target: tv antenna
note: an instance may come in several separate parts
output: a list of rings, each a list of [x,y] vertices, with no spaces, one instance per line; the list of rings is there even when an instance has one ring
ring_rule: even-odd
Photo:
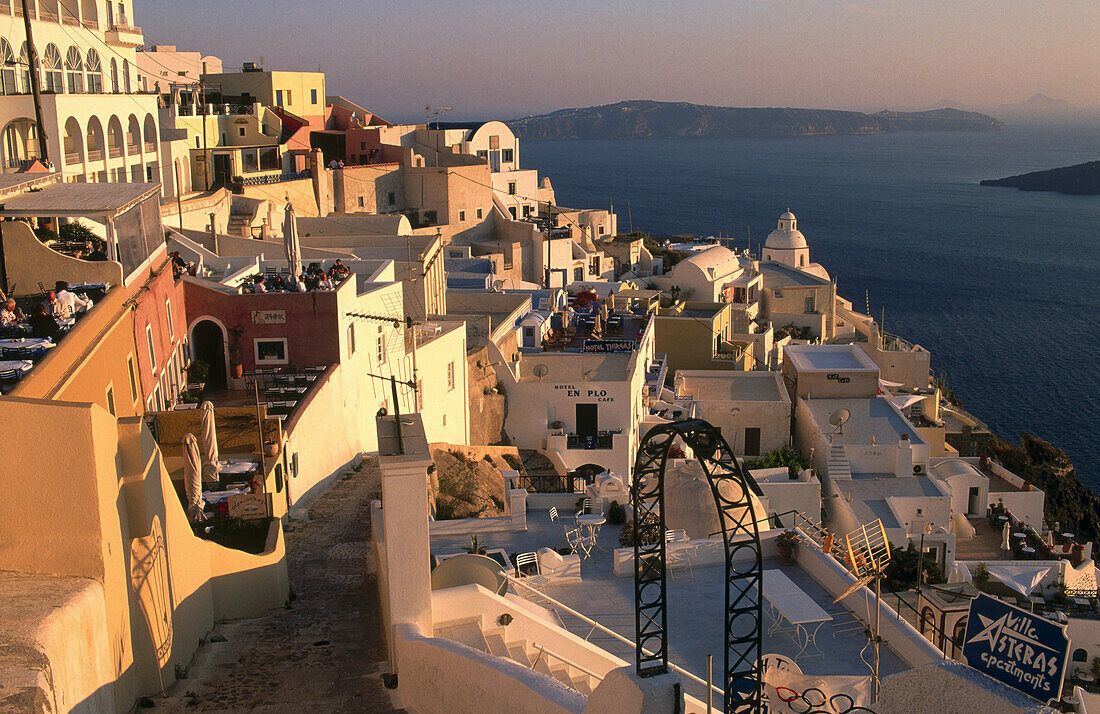
[[[432,107],[430,104],[425,107],[427,122],[429,126],[432,122],[432,118],[434,115],[436,122],[445,121],[448,112],[453,111],[453,107]]]
[[[879,693],[881,597],[881,579],[891,557],[891,551],[881,519],[876,519],[873,523],[864,525],[846,535],[844,548],[847,561],[846,565],[857,578],[856,582],[835,599],[835,604],[859,590],[872,581],[875,583],[875,610],[872,628],[869,637],[873,646],[872,682],[873,686],[873,700],[877,701]]]
[[[833,427],[832,434],[839,434],[843,435],[843,425],[850,419],[851,415],[850,410],[846,408],[840,408],[832,413],[829,418],[829,422]]]

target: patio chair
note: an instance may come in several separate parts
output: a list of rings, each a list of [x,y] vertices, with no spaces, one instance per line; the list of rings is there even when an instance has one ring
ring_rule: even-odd
[[[581,514],[603,514],[603,499],[589,499],[585,498],[583,502]]]
[[[16,348],[0,348],[0,352],[4,359],[13,360],[32,360],[39,355],[39,351],[24,347]]]
[[[596,543],[594,537],[585,535],[578,529],[566,530],[565,537],[570,548],[583,559],[590,557],[592,548]]]
[[[687,542],[691,540],[684,529],[666,529],[665,534],[665,543]]]
[[[6,393],[16,385],[20,380],[21,376],[19,370],[12,369],[10,370],[0,371],[0,392]]]
[[[536,552],[517,553],[515,562],[517,577],[526,584],[536,589],[540,589],[549,583],[550,579],[546,576],[542,575]]]
[[[565,522],[559,514],[557,507],[551,507],[549,510],[549,516],[552,523],[556,523],[560,525],[564,528],[568,528]]]
[[[694,579],[693,566],[693,561],[696,556],[696,548],[689,546],[672,549],[666,549],[666,560],[668,571],[675,581],[675,569],[686,567],[689,571],[690,576]]]

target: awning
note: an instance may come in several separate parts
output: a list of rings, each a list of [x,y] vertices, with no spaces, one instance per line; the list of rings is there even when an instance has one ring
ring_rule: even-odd
[[[903,386],[903,383],[899,383],[886,380],[880,379],[880,383],[884,386],[890,388],[895,388]]]
[[[1036,565],[987,563],[987,569],[990,575],[1025,597],[1029,596],[1041,582],[1051,569],[1058,566],[1047,563]]]
[[[912,405],[925,399],[929,395],[908,395],[904,394],[891,397],[892,403],[899,409],[904,409]]]

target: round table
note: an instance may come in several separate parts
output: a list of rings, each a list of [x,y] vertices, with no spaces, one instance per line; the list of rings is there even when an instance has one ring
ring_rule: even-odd
[[[29,360],[0,360],[0,372],[5,372],[15,370],[22,373],[28,371],[33,368],[33,362]]]
[[[1025,533],[1021,532],[1015,532],[1011,534],[1014,536],[1013,537],[1021,539],[1023,539],[1026,537]]]
[[[582,514],[577,516],[577,523],[586,530],[586,534],[593,539],[593,545],[598,548],[599,547],[596,543],[596,538],[602,525],[606,522],[606,517],[602,514]]]
[[[1069,541],[1073,541],[1075,538],[1075,534],[1066,532],[1068,533],[1062,533],[1061,536],[1064,540]]]

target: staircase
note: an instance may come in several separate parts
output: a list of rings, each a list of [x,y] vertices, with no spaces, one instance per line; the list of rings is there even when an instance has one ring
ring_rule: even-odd
[[[850,479],[852,475],[850,464],[847,458],[844,445],[835,442],[830,445],[827,464],[827,473],[830,479]]]
[[[248,213],[231,212],[227,224],[227,234],[244,237],[251,237],[251,227],[252,215]]]
[[[508,640],[506,628],[500,627],[483,631],[476,619],[456,622],[435,627],[435,637],[450,639],[482,652],[501,658],[509,659],[525,667],[549,676],[587,696],[599,682],[598,678],[592,676],[573,666],[567,664],[535,643],[530,643],[525,640]]]

